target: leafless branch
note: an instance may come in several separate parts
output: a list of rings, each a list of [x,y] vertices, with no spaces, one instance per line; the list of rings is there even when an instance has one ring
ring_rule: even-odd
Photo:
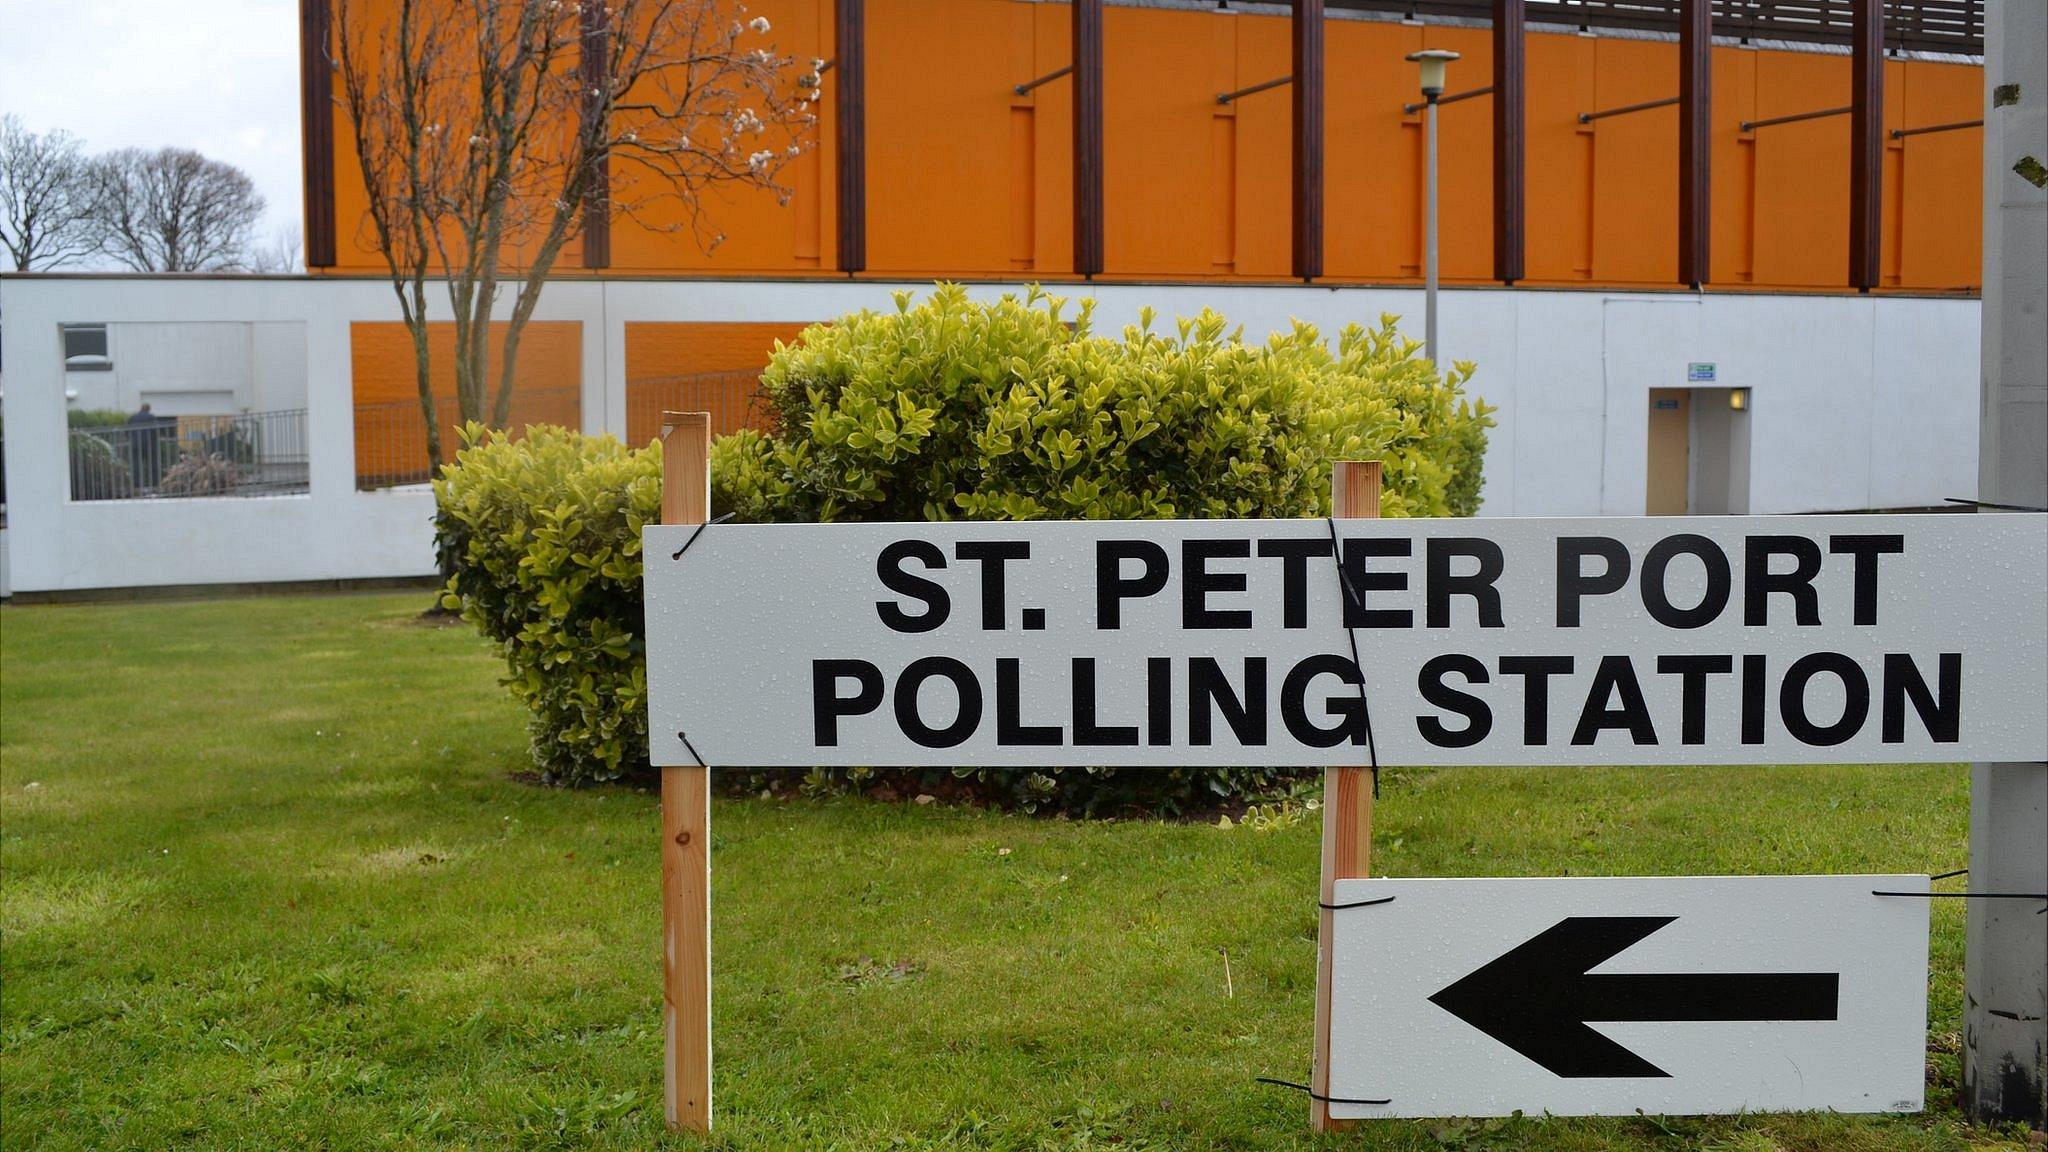
[[[456,398],[462,419],[503,425],[508,418],[517,348],[555,262],[593,210],[663,228],[651,207],[670,201],[701,244],[720,240],[703,211],[703,192],[722,185],[758,188],[787,199],[779,172],[807,145],[814,123],[818,62],[802,67],[775,52],[769,24],[732,0],[339,0],[337,52],[340,97],[369,199],[366,238],[383,252],[415,343],[423,410],[434,426],[423,287],[429,274],[445,280],[454,317]],[[490,363],[492,310],[505,289],[515,293],[494,366]]]
[[[127,268],[140,272],[197,272],[240,268],[247,257],[251,231],[265,204],[246,172],[188,149],[166,148],[150,151],[132,148],[119,150],[93,160],[90,165],[96,203],[95,216],[102,251]]]
[[[94,207],[93,186],[80,141],[60,129],[41,135],[28,131],[16,115],[0,116],[0,239],[16,271],[48,269],[91,255],[98,249],[93,225]]]
[[[252,249],[247,260],[248,271],[276,275],[287,275],[302,272],[304,268],[302,230],[296,223],[286,225],[275,232],[260,245]]]

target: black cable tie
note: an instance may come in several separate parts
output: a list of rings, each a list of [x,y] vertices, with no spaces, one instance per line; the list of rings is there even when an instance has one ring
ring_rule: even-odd
[[[672,560],[680,560],[685,552],[694,544],[705,529],[712,525],[721,523],[732,518],[734,513],[728,512],[706,522],[699,524],[683,546],[673,554]]]
[[[1294,1089],[1306,1093],[1310,1098],[1325,1103],[1355,1105],[1384,1105],[1392,1103],[1390,1099],[1367,1099],[1335,1097],[1316,1093],[1309,1085],[1267,1077],[1256,1077],[1254,1082]]]
[[[2048,507],[2032,506],[1949,497],[1944,498],[1945,502],[1970,507],[2006,511],[2043,513],[2048,511]]]
[[[1324,517],[1333,549],[1333,562],[1344,598],[1340,601],[1340,623],[1344,628],[1354,669],[1358,677],[1358,693],[1365,723],[1373,796],[1376,800],[1380,796],[1379,765],[1377,758],[1376,743],[1363,667],[1358,651],[1355,630],[1345,622],[1350,602],[1363,603],[1343,565],[1342,552],[1333,517]]]
[[[1388,897],[1341,903],[1318,902],[1319,908],[1330,911],[1341,910],[1386,904],[1395,900],[1396,896],[1386,896]]]
[[[1930,881],[1936,881],[1951,878],[1968,874],[1969,869],[1964,868],[1929,876]]]
[[[708,767],[708,764],[691,743],[684,732],[678,731],[676,735],[690,753],[700,767]]]

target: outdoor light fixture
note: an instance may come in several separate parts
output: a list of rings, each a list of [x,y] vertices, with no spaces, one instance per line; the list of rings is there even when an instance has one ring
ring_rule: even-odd
[[[1425,353],[1433,362],[1443,363],[1437,340],[1437,294],[1439,274],[1438,205],[1438,160],[1437,103],[1444,90],[1447,63],[1460,58],[1458,52],[1441,49],[1427,49],[1406,55],[1405,59],[1420,64],[1421,91],[1425,99],[1424,117],[1426,150],[1425,325]]]
[[[1728,400],[1730,409],[1734,411],[1747,411],[1749,388],[1736,388],[1730,390]]]
[[[1460,54],[1454,51],[1442,49],[1428,49],[1409,54],[1404,59],[1420,64],[1421,92],[1431,103],[1443,93],[1447,63],[1460,58]]]

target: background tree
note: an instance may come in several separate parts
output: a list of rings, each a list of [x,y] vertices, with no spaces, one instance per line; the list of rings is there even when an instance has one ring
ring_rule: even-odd
[[[0,116],[0,238],[17,272],[51,268],[93,254],[98,246],[93,223],[94,198],[88,163],[78,139],[61,130],[40,134],[29,132],[17,116]]]
[[[240,268],[248,255],[251,231],[266,204],[248,175],[232,165],[180,147],[149,150],[130,148],[106,154],[91,162],[95,195],[95,212],[101,252],[131,270],[139,272],[199,272]]]
[[[245,263],[248,271],[265,274],[288,275],[304,271],[302,228],[296,223],[287,223],[275,231],[265,240],[251,250]]]
[[[607,4],[536,0],[339,0],[336,48],[340,95],[368,196],[367,239],[383,253],[414,347],[417,382],[432,463],[443,460],[427,331],[427,279],[444,277],[454,320],[456,400],[462,420],[502,426],[508,421],[518,344],[556,259],[590,211],[632,217],[659,200],[679,201],[700,243],[720,239],[703,216],[703,193],[720,184],[765,189],[787,200],[777,176],[814,122],[818,61],[803,69],[771,49],[769,22],[726,0],[612,0]],[[492,311],[505,289],[514,295],[496,352],[496,392],[490,389]]]

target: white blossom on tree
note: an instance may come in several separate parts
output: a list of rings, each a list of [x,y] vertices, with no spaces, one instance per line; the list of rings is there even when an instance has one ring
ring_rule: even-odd
[[[779,174],[793,144],[800,151],[816,122],[793,61],[755,43],[769,23],[727,0],[618,0],[602,5],[551,0],[338,0],[336,58],[342,104],[369,200],[364,239],[383,254],[411,336],[430,457],[437,466],[442,456],[427,337],[427,280],[445,279],[454,318],[457,401],[462,419],[502,426],[508,421],[518,343],[557,257],[591,212],[687,230],[708,247],[724,237],[706,221],[705,193],[721,186],[762,189],[788,201]],[[494,366],[490,356],[491,319],[502,290],[513,295]],[[647,210],[660,203],[681,204],[681,225],[658,224]]]

